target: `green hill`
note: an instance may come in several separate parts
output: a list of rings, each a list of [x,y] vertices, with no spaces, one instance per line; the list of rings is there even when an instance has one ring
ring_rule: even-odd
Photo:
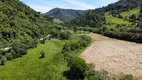
[[[71,25],[72,24],[80,26],[89,27],[96,28],[92,30],[88,28],[88,29],[85,28],[84,30],[88,30],[94,32],[103,34],[103,35],[115,38],[120,39],[142,43],[142,24],[142,0],[119,0],[118,2],[111,4],[108,5],[108,6],[96,9],[88,12],[80,17],[77,18],[71,21]]]
[[[55,8],[53,9],[48,12],[43,14],[44,15],[52,16],[61,20],[65,22],[69,22],[69,21],[78,17],[82,15],[88,11],[89,10],[79,10],[67,9]]]
[[[39,38],[46,33],[47,27],[51,24],[43,18],[39,13],[33,10],[29,7],[24,4],[25,3],[20,2],[17,0],[0,0],[0,24],[1,22],[0,27],[0,40],[3,40],[1,41],[2,43],[4,39],[6,42],[10,42],[12,40],[21,38],[26,36],[32,38]]]
[[[119,19],[121,18],[114,17],[110,14],[108,13],[110,12],[106,12],[105,14],[106,24],[110,23],[113,24],[128,24],[126,25],[132,24],[128,21],[123,20],[125,19]]]
[[[12,48],[11,51],[9,51],[12,59],[17,57],[21,57],[21,55],[23,55],[27,53],[27,49],[35,47],[37,43],[37,40],[46,35],[49,29],[48,29],[51,25],[51,23],[46,20],[41,14],[35,11],[28,6],[18,0],[0,0],[0,53],[0,59],[2,54],[3,55],[5,55],[5,52],[1,51],[1,50],[5,49],[9,50],[11,47]],[[10,48],[9,49],[8,49],[6,48]]]
[[[139,7],[134,9],[133,9],[129,11],[122,12],[121,14],[125,19],[125,16],[128,20],[129,18],[132,14],[134,14],[138,17],[140,12],[140,8]]]

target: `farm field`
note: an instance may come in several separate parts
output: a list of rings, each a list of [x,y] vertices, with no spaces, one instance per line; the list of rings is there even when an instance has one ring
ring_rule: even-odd
[[[91,33],[91,34],[88,35],[93,39],[96,40],[90,47],[83,52],[81,56],[87,63],[92,64],[93,64],[95,69],[100,70],[104,69],[110,73],[118,75],[122,73],[126,74],[130,74],[134,75],[134,77],[142,78],[142,44],[138,44],[136,43],[130,42],[119,40],[113,39],[96,34]]]

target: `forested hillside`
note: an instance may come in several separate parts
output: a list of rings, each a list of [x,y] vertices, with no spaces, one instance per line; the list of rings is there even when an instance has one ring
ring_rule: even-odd
[[[104,12],[99,9],[95,10],[93,10],[88,12],[80,17],[77,18],[71,21],[70,23],[75,25],[82,26],[87,26],[95,28],[96,27],[101,26],[106,23],[105,22]]]
[[[142,4],[142,0],[121,0],[115,3],[111,4],[108,5],[108,6],[96,9],[87,13],[86,14],[71,21],[71,24],[78,25],[78,26],[91,27],[96,29],[92,29],[92,30],[88,28],[89,29],[84,28],[85,29],[83,30],[87,30],[98,33],[103,34],[103,35],[111,37],[125,40],[132,41],[140,43],[142,43],[142,24]],[[84,29],[82,28],[80,28],[80,29]]]
[[[39,15],[41,14],[37,12],[32,9],[23,3],[17,0],[0,0],[0,50],[2,51],[3,49],[10,50],[9,53],[11,54],[7,55],[12,59],[20,56],[27,53],[27,49],[31,48],[36,47],[37,41],[38,39],[42,37],[46,34],[47,34],[48,29],[50,25],[50,23],[43,18],[43,16]],[[5,55],[5,52],[2,52],[2,54],[0,54],[0,58],[1,60],[1,55]]]
[[[67,9],[55,8],[53,9],[48,12],[43,14],[44,15],[52,16],[61,20],[65,22],[69,22],[71,20],[81,16],[82,15],[88,11],[89,10],[79,10]]]

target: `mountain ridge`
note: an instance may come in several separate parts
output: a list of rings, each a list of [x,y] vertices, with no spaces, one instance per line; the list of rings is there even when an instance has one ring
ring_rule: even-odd
[[[61,20],[65,22],[67,22],[71,21],[71,20],[81,16],[82,15],[89,11],[90,10],[80,10],[68,9],[58,8],[54,8],[52,9],[48,12],[43,14],[44,15],[52,16]]]

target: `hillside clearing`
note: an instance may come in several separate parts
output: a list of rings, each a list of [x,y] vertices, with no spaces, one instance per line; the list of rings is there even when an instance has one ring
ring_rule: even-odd
[[[124,17],[123,18],[127,17],[125,18],[129,19],[129,17],[133,14],[135,14],[138,18],[138,16],[140,12],[140,8],[136,8],[134,9],[129,11],[123,12],[120,14]]]
[[[92,34],[92,33],[88,35],[93,39],[96,40],[89,48],[85,50],[81,56],[87,63],[95,65],[94,69],[101,70],[103,69],[109,72],[110,73],[118,75],[122,73],[127,74],[131,74],[135,76],[135,77],[139,77],[142,78],[142,44],[139,44],[125,41],[113,39],[102,36],[96,34]]]
[[[105,15],[106,19],[106,23],[110,23],[113,24],[111,23],[116,24],[123,24],[130,25],[131,23],[122,19],[114,17],[113,16],[108,13],[110,12],[106,12]]]

